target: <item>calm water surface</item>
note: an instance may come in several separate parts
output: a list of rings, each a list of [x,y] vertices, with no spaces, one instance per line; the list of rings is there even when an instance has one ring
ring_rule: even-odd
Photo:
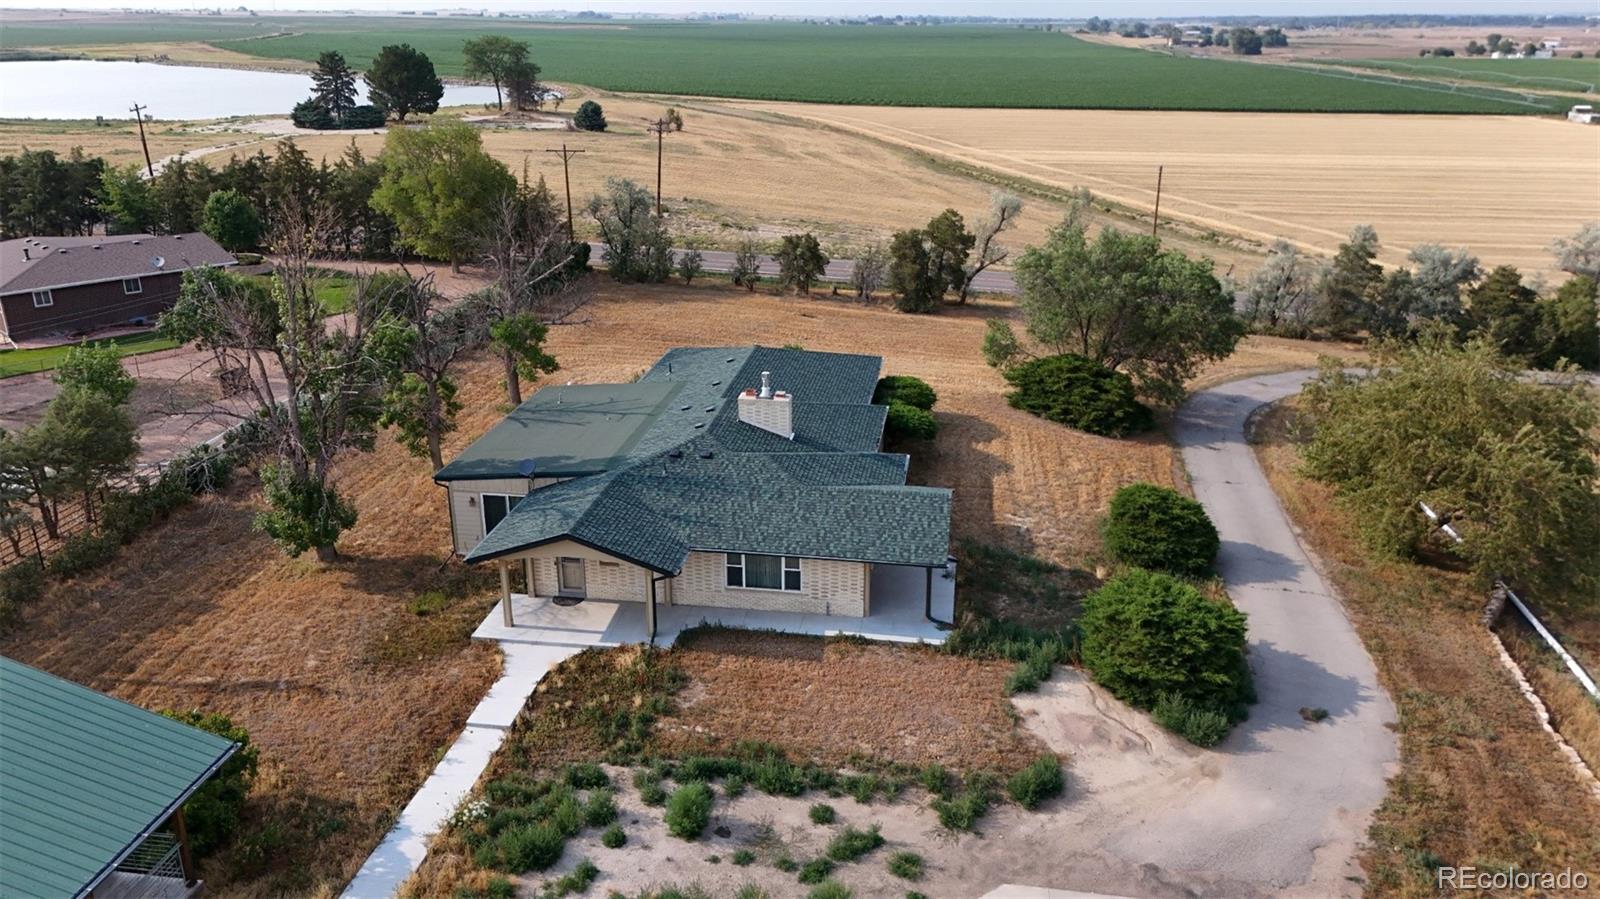
[[[149,107],[146,113],[159,120],[215,118],[240,115],[288,114],[294,105],[308,96],[312,87],[309,75],[288,73],[112,61],[55,60],[0,62],[0,118],[73,119],[129,119],[134,102]],[[446,86],[442,105],[492,104],[496,93],[491,86]],[[358,77],[358,90],[365,103],[365,86]]]

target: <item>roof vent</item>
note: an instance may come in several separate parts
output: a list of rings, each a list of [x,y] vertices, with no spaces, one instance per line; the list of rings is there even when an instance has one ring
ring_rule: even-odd
[[[183,235],[174,235],[173,238],[175,240],[180,241],[184,239]]]
[[[707,406],[704,411],[707,413],[712,413],[716,411],[716,406]]]
[[[67,255],[69,251],[67,251],[69,250],[64,248],[60,250],[59,249],[59,254],[63,255]]]
[[[699,458],[707,460],[714,458],[714,452],[710,450],[704,450],[698,453]]]
[[[730,364],[734,363],[736,361],[736,357],[728,357],[725,361]]]
[[[701,429],[705,427],[705,422],[697,422],[692,426],[696,429]]]
[[[141,240],[133,240],[131,243],[132,245],[137,246],[141,244]]]
[[[24,261],[31,261],[31,256],[29,248],[25,246],[23,250]]]
[[[680,407],[679,411],[690,411],[692,407],[691,405],[684,405]]]
[[[673,449],[667,453],[668,457],[672,459],[680,459],[685,455],[681,449]]]
[[[711,386],[715,387],[720,386],[722,382],[720,380],[716,380],[711,382]]]
[[[102,246],[99,244],[95,244],[91,249],[98,250],[102,249]]]

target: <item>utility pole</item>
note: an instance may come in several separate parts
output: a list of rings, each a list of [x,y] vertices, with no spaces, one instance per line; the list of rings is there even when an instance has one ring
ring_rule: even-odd
[[[548,149],[543,152],[550,153],[559,153],[562,159],[566,196],[566,201],[568,216],[567,223],[569,235],[569,243],[574,241],[573,218],[568,161],[574,155],[587,151],[579,149],[569,150],[564,142],[560,150]]]
[[[1156,237],[1159,223],[1159,213],[1163,174],[1164,166],[1158,166],[1158,177],[1153,218],[1152,227],[1152,237]]]
[[[150,178],[154,179],[153,165],[150,154],[143,125],[143,119],[142,110],[149,108],[135,103],[130,111],[134,113],[139,129],[140,139],[147,165],[147,172]]]
[[[661,196],[662,180],[662,166],[664,135],[671,127],[670,123],[663,117],[649,124],[648,129],[658,136],[658,161],[656,203],[656,213],[659,219],[662,214]]]

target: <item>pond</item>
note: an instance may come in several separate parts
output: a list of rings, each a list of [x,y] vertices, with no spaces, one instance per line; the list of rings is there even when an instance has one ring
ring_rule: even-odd
[[[0,61],[0,118],[71,119],[129,119],[134,102],[147,107],[146,114],[158,120],[204,119],[246,115],[288,114],[295,104],[310,95],[311,77],[305,74],[129,62],[80,60]],[[492,86],[446,86],[442,105],[493,104],[496,95]],[[365,103],[365,86],[358,78],[357,88]]]

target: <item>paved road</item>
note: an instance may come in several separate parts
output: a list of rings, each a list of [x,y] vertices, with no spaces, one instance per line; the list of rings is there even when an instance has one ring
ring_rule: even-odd
[[[1010,272],[990,269],[979,274],[973,283],[977,292],[984,293],[1016,294],[1017,290],[1015,282]],[[732,271],[735,256],[733,252],[714,250],[701,250],[705,271],[717,273],[727,273]],[[854,264],[853,259],[837,259],[830,261],[821,280],[828,283],[848,283]],[[778,276],[778,265],[770,255],[762,255],[759,272],[764,276],[773,277]],[[606,245],[600,242],[590,242],[592,263],[599,265]],[[675,249],[674,253],[680,253],[683,249]]]
[[[1336,595],[1315,569],[1244,438],[1246,417],[1263,404],[1295,393],[1315,372],[1300,371],[1242,379],[1195,394],[1176,414],[1176,436],[1195,491],[1223,538],[1218,565],[1231,599],[1249,616],[1250,657],[1260,695],[1249,720],[1222,744],[1219,776],[1159,826],[1123,834],[1120,854],[1160,858],[1163,867],[1216,870],[1235,878],[1276,886],[1282,892],[1360,890],[1342,879],[1396,764],[1395,709],[1377,679],[1375,668]],[[1300,707],[1323,707],[1331,714],[1325,722],[1311,726],[1299,717]]]

